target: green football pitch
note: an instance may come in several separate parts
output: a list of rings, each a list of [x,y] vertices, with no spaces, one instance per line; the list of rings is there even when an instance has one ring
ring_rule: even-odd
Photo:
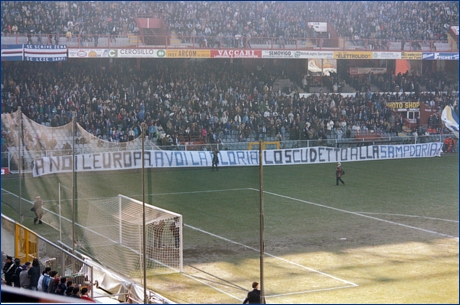
[[[345,185],[335,186],[335,164],[325,164],[294,166],[268,166],[263,168],[263,191],[265,253],[263,259],[264,287],[267,303],[459,303],[458,154],[432,158],[343,163]],[[210,168],[188,169],[148,170],[145,174],[145,197],[147,203],[184,215],[184,273],[148,276],[148,287],[178,303],[241,303],[250,287],[252,281],[260,281],[260,184],[258,167],[234,167],[212,172]],[[120,194],[142,200],[142,175],[140,171],[78,173],[75,181],[79,200],[114,197]],[[22,193],[25,199],[32,200],[39,194],[49,207],[58,200],[58,183],[71,187],[71,175],[63,174],[33,178],[27,174],[23,180]],[[5,195],[2,199],[2,212],[8,216],[15,218],[18,202]],[[2,176],[2,189],[18,194],[18,178]],[[47,236],[51,235],[49,228],[32,226],[32,217],[25,217],[24,224]]]

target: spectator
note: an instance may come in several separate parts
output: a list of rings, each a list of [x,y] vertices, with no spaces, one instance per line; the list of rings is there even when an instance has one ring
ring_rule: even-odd
[[[55,293],[56,289],[60,282],[60,277],[59,279],[58,272],[54,270],[50,272],[50,281],[47,293]]]
[[[81,290],[80,298],[91,302],[95,302],[94,300],[90,298],[88,294],[89,292],[87,287],[83,287]]]
[[[70,296],[74,298],[81,298],[80,293],[80,288],[76,286],[74,287],[72,287],[72,292]]]
[[[16,258],[14,260],[14,267],[11,269],[14,269],[14,271],[11,276],[12,276],[12,283],[14,287],[21,287],[20,282],[20,273],[21,273],[23,269],[21,265],[20,264],[20,259]]]
[[[13,284],[13,275],[16,269],[15,267],[15,263],[13,261],[13,257],[7,255],[6,258],[6,262],[3,268],[3,273],[5,277],[5,284],[9,286],[12,286]]]
[[[21,268],[22,268],[22,270],[19,274],[19,287],[29,289],[31,288],[30,284],[31,284],[30,280],[30,276],[28,272],[31,266],[31,264],[30,262],[26,262]]]
[[[50,275],[51,269],[50,267],[46,267],[39,279],[38,281],[37,290],[39,291],[48,292],[49,282],[50,284]]]
[[[30,280],[30,289],[36,291],[38,290],[38,284],[40,276],[40,266],[39,262],[37,258],[34,258],[32,262],[32,266],[28,269],[28,273]]]
[[[59,285],[58,283],[54,292],[56,294],[60,295],[64,295],[67,289],[66,280],[66,278],[62,276],[59,280]]]

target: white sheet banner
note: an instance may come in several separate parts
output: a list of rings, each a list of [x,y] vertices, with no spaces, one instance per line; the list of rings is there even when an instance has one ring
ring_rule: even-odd
[[[309,164],[341,162],[397,159],[406,158],[416,158],[440,156],[442,144],[442,142],[404,145],[376,145],[350,148],[314,147],[263,151],[263,162],[264,166],[279,165]],[[77,172],[137,169],[142,168],[142,151],[119,151],[102,153],[75,155],[75,168]],[[203,167],[210,167],[212,163],[212,151],[172,151],[152,150],[144,152],[145,168]],[[34,160],[33,176],[38,177],[43,175],[68,172],[72,172],[72,155],[38,158]],[[230,166],[259,166],[259,152],[255,150],[249,151],[219,151],[219,166],[225,167]]]
[[[309,28],[313,28],[316,32],[327,32],[327,22],[307,22],[307,24]]]
[[[362,68],[350,68],[350,74],[354,75],[361,74],[367,74],[371,73],[376,74],[383,74],[387,72],[387,68],[374,68],[372,67],[364,68],[360,67]]]

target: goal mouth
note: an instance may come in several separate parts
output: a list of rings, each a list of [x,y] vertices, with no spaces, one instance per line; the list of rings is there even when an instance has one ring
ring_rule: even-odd
[[[80,213],[78,228],[80,238],[79,243],[80,250],[84,252],[102,265],[129,278],[142,278],[144,270],[148,276],[183,272],[183,222],[182,215],[147,204],[145,204],[145,230],[143,226],[143,213],[144,207],[141,201],[120,194],[116,197],[92,199],[85,199],[79,198],[78,202],[80,211],[85,206],[86,213]],[[144,269],[143,250],[143,233],[146,237],[145,248],[146,260]]]

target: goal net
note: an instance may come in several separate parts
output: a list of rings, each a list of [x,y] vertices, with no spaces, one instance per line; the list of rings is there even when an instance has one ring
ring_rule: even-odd
[[[124,275],[131,278],[141,277],[143,273],[143,202],[119,194],[118,197],[87,200],[88,206],[85,223],[81,223],[80,229],[81,239],[81,247],[93,258],[103,265]],[[183,250],[182,215],[146,204],[145,209],[146,257],[146,271],[148,275],[182,272],[183,264]]]

